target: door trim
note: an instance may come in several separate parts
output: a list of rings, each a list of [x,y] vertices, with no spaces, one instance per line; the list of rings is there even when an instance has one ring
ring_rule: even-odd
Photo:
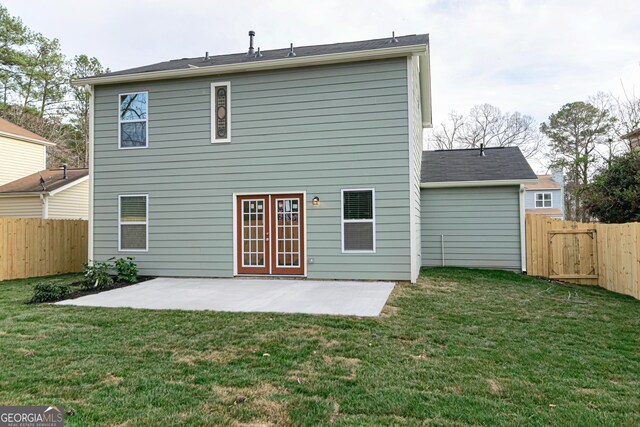
[[[307,221],[307,194],[306,190],[290,190],[286,191],[268,191],[236,192],[232,193],[232,228],[233,252],[232,256],[233,260],[233,276],[238,276],[238,260],[237,255],[239,249],[237,243],[237,225],[237,217],[238,209],[237,196],[258,196],[281,195],[298,194],[302,195],[303,209],[303,218],[304,228],[303,232],[304,242],[303,246],[304,250],[303,270],[304,274],[302,275],[288,275],[285,277],[307,277],[308,268],[307,267],[307,232],[308,228]]]

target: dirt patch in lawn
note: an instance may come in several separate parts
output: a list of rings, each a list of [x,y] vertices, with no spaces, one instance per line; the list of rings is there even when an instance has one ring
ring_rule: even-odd
[[[286,407],[286,400],[280,398],[288,394],[288,390],[276,387],[269,383],[260,383],[255,386],[243,388],[217,386],[213,386],[213,391],[218,395],[220,402],[232,411],[241,407],[246,408],[259,414],[258,418],[247,422],[237,422],[233,425],[253,426],[282,425],[290,425],[290,421],[288,415]]]
[[[200,352],[192,351],[174,352],[172,358],[175,363],[185,364],[191,366],[195,365],[202,362],[210,362],[218,364],[225,364],[238,359],[236,352],[231,349],[224,351],[206,351]]]

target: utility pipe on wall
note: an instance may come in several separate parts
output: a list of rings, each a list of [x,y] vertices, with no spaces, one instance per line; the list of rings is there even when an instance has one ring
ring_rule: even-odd
[[[445,265],[445,252],[444,239],[444,235],[441,235],[441,263],[444,268]]]

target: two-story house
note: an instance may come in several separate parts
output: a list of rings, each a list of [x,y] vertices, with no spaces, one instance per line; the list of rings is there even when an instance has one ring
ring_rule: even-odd
[[[133,254],[143,275],[229,277],[244,275],[287,275],[321,279],[365,279],[416,280],[421,266],[421,212],[423,127],[431,127],[431,95],[428,35],[415,35],[354,42],[255,51],[251,32],[248,52],[174,60],[78,80],[91,92],[90,186],[91,190],[89,258],[97,260]],[[520,234],[509,231],[509,244],[518,255],[512,268],[520,270]],[[521,216],[517,179],[498,182],[516,189],[512,194],[515,217]]]
[[[0,118],[0,217],[23,217],[51,219],[87,219],[89,202],[88,169],[47,169],[47,148],[56,145],[40,136],[8,121]]]
[[[564,180],[562,171],[557,170],[548,175],[538,175],[538,183],[530,184],[525,185],[526,192],[525,195],[525,203],[526,213],[543,215],[558,219],[564,219]]]

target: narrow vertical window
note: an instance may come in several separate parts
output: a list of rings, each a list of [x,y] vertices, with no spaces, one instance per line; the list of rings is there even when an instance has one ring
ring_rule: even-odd
[[[373,189],[359,189],[355,190],[342,190],[342,252],[367,253],[371,253],[375,252],[375,194]]]
[[[212,142],[214,143],[225,142],[230,142],[231,135],[230,96],[230,82],[211,83],[211,108]]]
[[[119,219],[118,223],[119,231],[119,251],[146,251],[148,248],[148,195],[121,195],[119,198]]]
[[[134,148],[146,148],[148,140],[148,128],[147,124],[148,110],[148,92],[138,92],[138,93],[119,94],[119,127],[118,131],[119,139],[119,148],[125,149]]]

